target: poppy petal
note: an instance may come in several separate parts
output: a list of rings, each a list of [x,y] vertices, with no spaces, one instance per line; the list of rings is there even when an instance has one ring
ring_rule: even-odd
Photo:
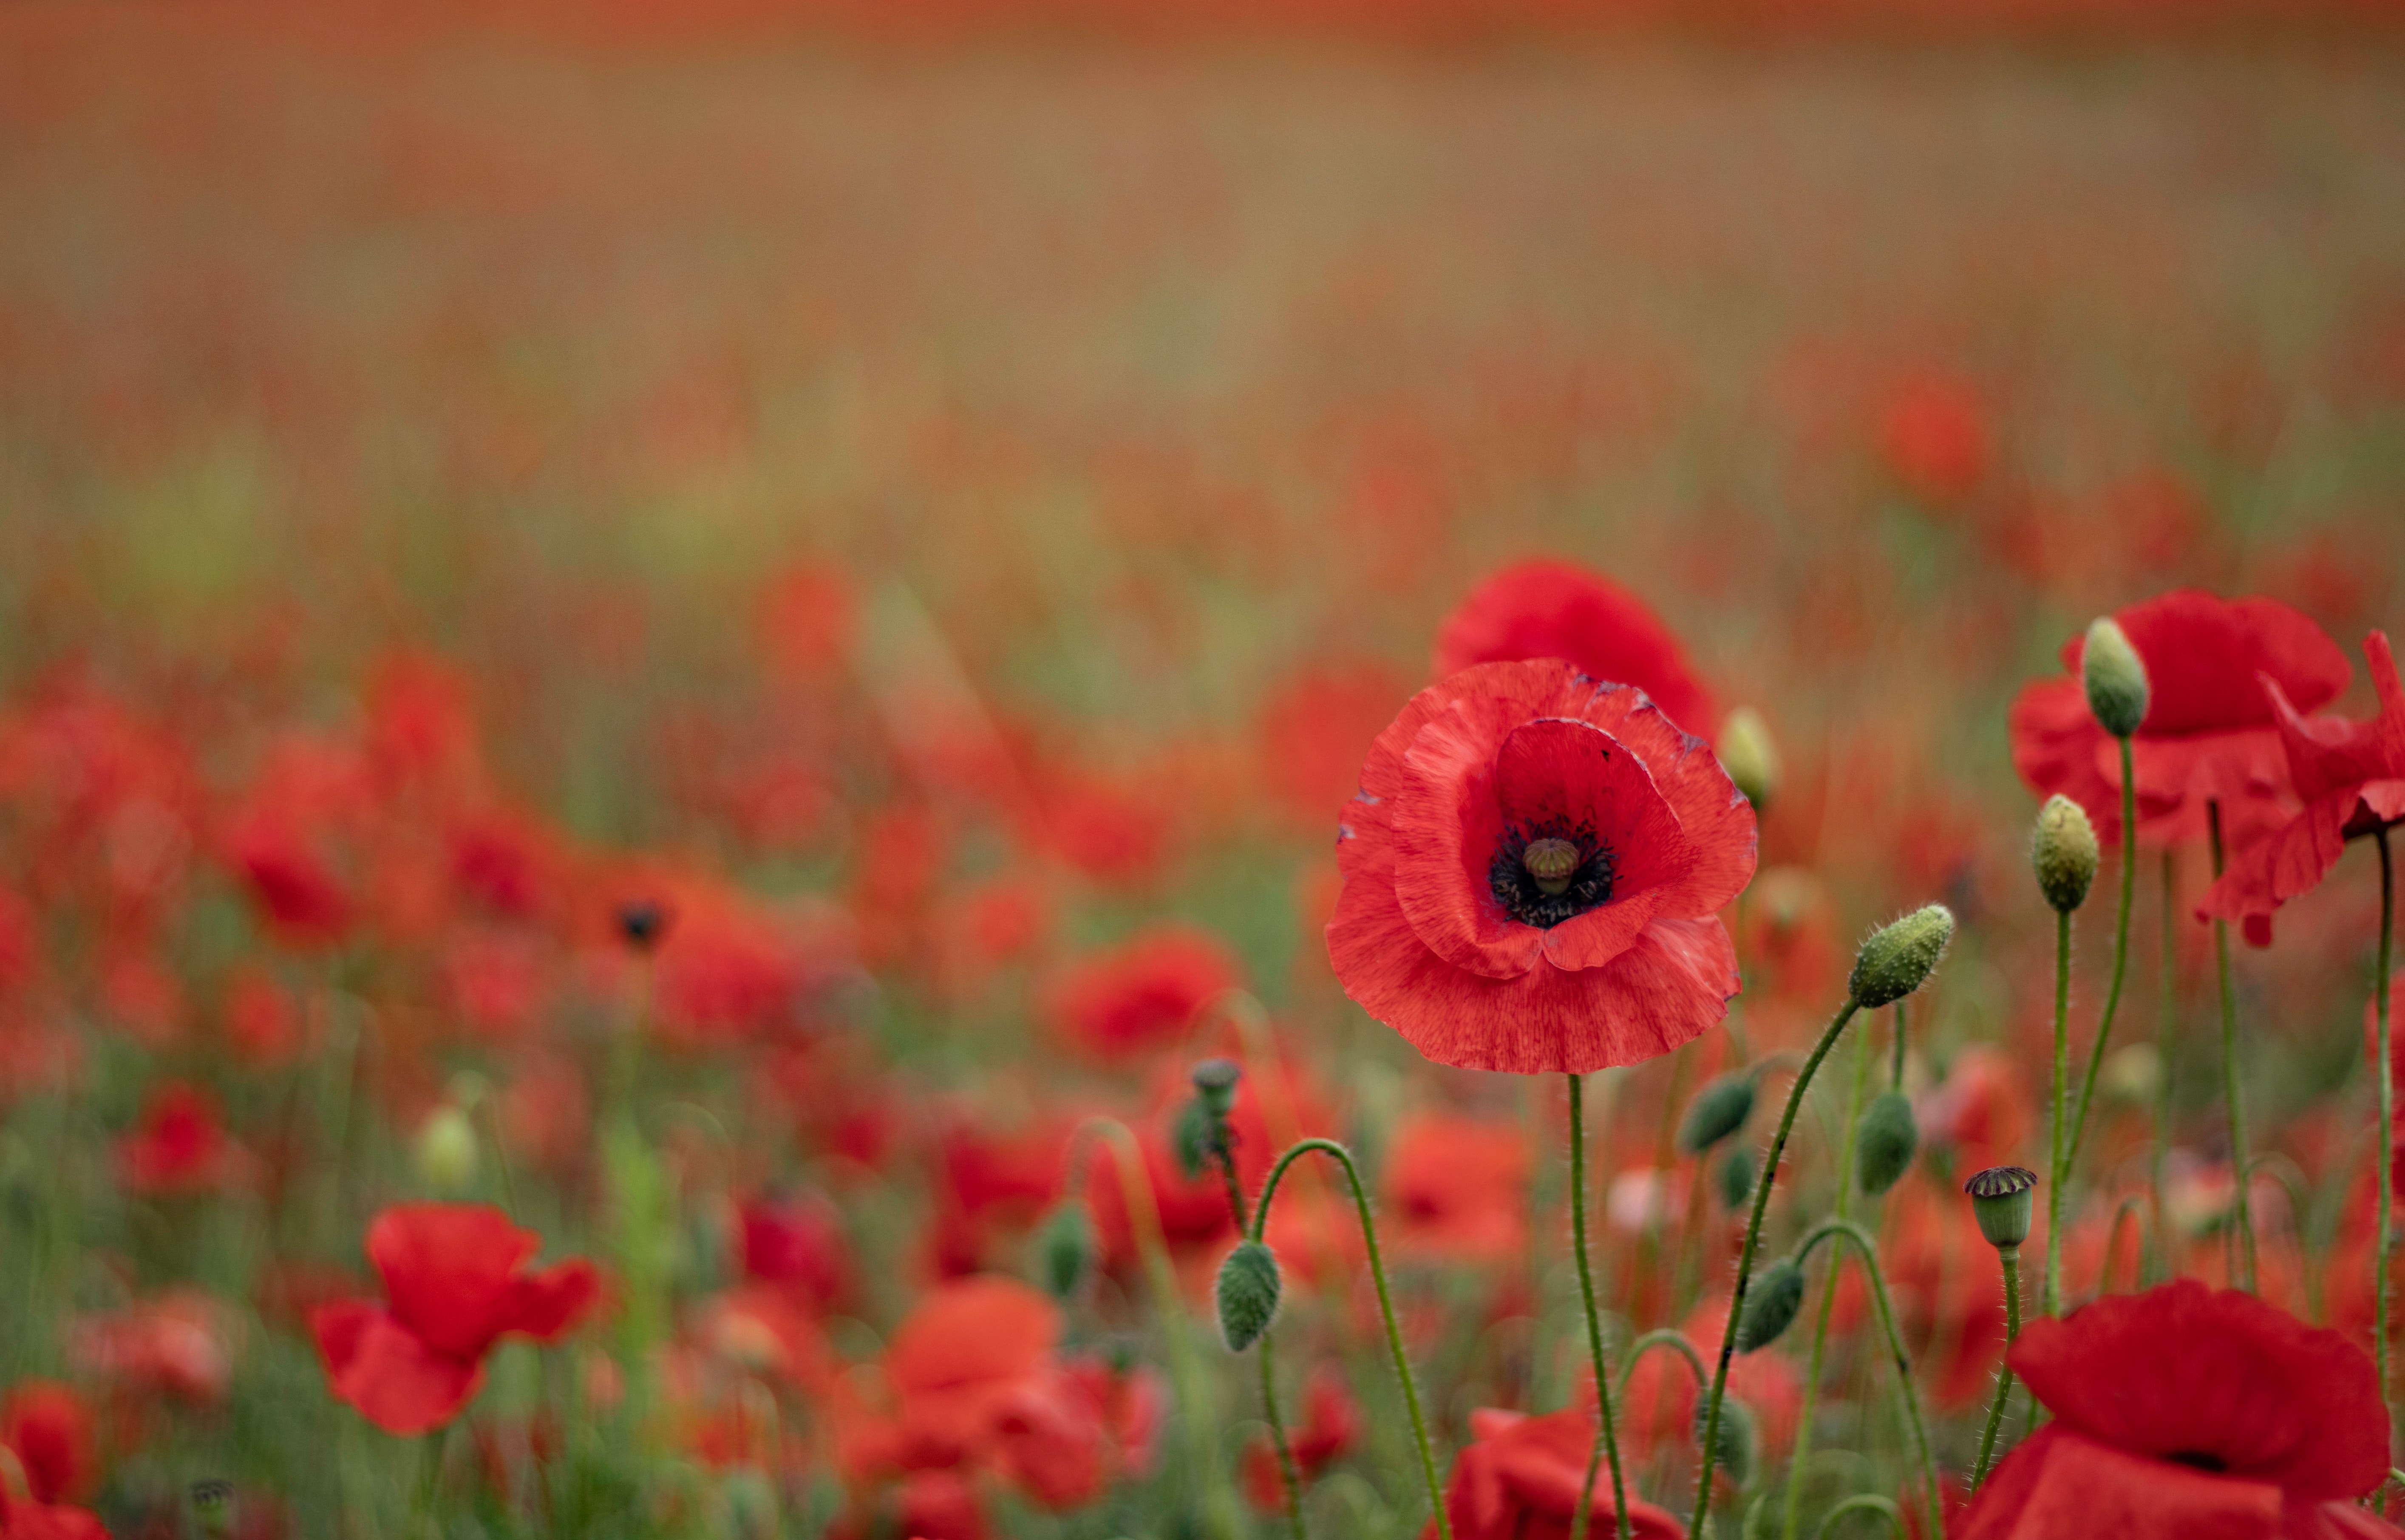
[[[482,1386],[482,1364],[441,1354],[383,1309],[362,1302],[345,1302],[320,1308],[311,1321],[334,1393],[384,1431],[404,1435],[423,1433],[451,1421]]]

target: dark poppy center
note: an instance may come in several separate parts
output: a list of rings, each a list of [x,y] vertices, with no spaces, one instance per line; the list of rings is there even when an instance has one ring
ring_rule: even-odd
[[[2228,1463],[2219,1455],[2202,1451],[2184,1450],[2166,1454],[2163,1458],[2170,1462],[2210,1473],[2226,1473],[2229,1468]]]
[[[1615,857],[1587,823],[1571,827],[1513,825],[1507,828],[1489,862],[1489,884],[1497,900],[1512,918],[1524,924],[1549,929],[1610,901]]]

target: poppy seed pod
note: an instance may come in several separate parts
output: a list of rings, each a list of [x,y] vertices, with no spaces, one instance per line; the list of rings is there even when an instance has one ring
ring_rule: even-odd
[[[1878,1009],[1914,993],[1924,984],[1941,959],[1954,930],[1954,917],[1944,904],[1930,904],[1878,930],[1863,944],[1849,981],[1849,994],[1862,1009]]]
[[[1065,1299],[1075,1293],[1086,1275],[1096,1249],[1092,1222],[1083,1200],[1069,1197],[1055,1207],[1040,1228],[1038,1242],[1039,1271],[1045,1287],[1055,1298]]]
[[[1908,1170],[1919,1148],[1917,1124],[1909,1097],[1892,1089],[1873,1099],[1857,1124],[1856,1143],[1857,1174],[1861,1191],[1873,1197],[1885,1194]]]
[[[2149,703],[2150,689],[2146,667],[2118,623],[2110,617],[2101,617],[2092,623],[2086,635],[2082,654],[2082,682],[2091,713],[2107,733],[2124,739],[2135,734],[2145,720]]]
[[[1725,1207],[1733,1211],[1741,1209],[1752,1193],[1756,1174],[1754,1152],[1747,1145],[1739,1144],[1732,1147],[1717,1168],[1721,1197]]]
[[[1720,1076],[1703,1086],[1689,1102],[1676,1136],[1680,1152],[1692,1155],[1703,1153],[1738,1131],[1750,1117],[1755,1102],[1755,1087],[1752,1075],[1742,1071]]]
[[[1986,1169],[1966,1181],[1963,1191],[1972,1197],[1976,1218],[1988,1242],[1999,1251],[2017,1250],[2027,1239],[2032,1223],[2036,1175],[2025,1168],[2006,1166]]]
[[[1763,718],[1753,708],[1741,707],[1732,711],[1724,721],[1717,750],[1723,765],[1735,785],[1759,811],[1767,808],[1779,791],[1783,768],[1775,743]]]
[[[2059,913],[2069,914],[2082,906],[2099,869],[2100,843],[2089,816],[2077,803],[2059,793],[2048,798],[2036,819],[2032,844],[2032,861],[2038,884],[2048,903]]]
[[[1216,1057],[1199,1062],[1190,1072],[1190,1080],[1206,1113],[1216,1120],[1223,1120],[1231,1113],[1242,1071],[1238,1064],[1229,1058]]]
[[[1739,1352],[1753,1352],[1777,1340],[1788,1329],[1801,1309],[1806,1284],[1802,1268],[1792,1259],[1782,1257],[1771,1263],[1756,1277],[1749,1290],[1737,1331],[1736,1347]]]
[[[444,1196],[457,1196],[475,1183],[480,1162],[478,1137],[469,1114],[457,1105],[447,1102],[435,1108],[421,1126],[410,1150],[414,1166],[429,1187]]]
[[[1717,1465],[1740,1491],[1750,1483],[1754,1463],[1756,1438],[1753,1417],[1744,1404],[1732,1397],[1723,1398],[1717,1438]],[[1700,1395],[1696,1398],[1693,1434],[1697,1445],[1701,1445],[1709,1411],[1709,1398]]]
[[[1241,1242],[1223,1262],[1216,1282],[1215,1295],[1219,1323],[1224,1341],[1231,1351],[1244,1352],[1263,1336],[1274,1319],[1281,1297],[1282,1279],[1274,1254],[1264,1243],[1250,1239]]]

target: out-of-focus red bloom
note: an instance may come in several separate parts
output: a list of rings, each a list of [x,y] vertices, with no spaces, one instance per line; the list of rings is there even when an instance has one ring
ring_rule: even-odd
[[[1538,1417],[1495,1408],[1479,1408],[1470,1415],[1473,1442],[1459,1452],[1445,1497],[1446,1512],[1456,1540],[1568,1540],[1597,1435],[1596,1418],[1578,1408]],[[1628,1511],[1632,1534],[1645,1540],[1678,1540],[1685,1527],[1667,1511],[1632,1498]],[[1609,1474],[1599,1471],[1587,1503],[1589,1534],[1614,1534],[1618,1519]],[[1432,1519],[1421,1536],[1427,1540],[1438,1533]]]
[[[1710,734],[1718,725],[1711,694],[1693,674],[1681,644],[1641,599],[1600,576],[1568,563],[1540,559],[1510,567],[1486,579],[1440,624],[1433,665],[1439,681],[1483,663],[1561,659],[1596,681],[1634,686],[1645,693],[1669,720],[1691,733]]]
[[[1060,775],[1043,796],[1044,842],[1067,863],[1096,881],[1122,884],[1140,883],[1157,872],[1168,849],[1171,830],[1160,797],[1147,797],[1135,785],[1091,771]]]
[[[224,1034],[230,1046],[245,1063],[264,1070],[288,1062],[302,1046],[302,1013],[288,993],[263,969],[248,966],[236,970],[228,981],[221,1006]]]
[[[78,1501],[91,1490],[99,1472],[93,1415],[77,1392],[63,1383],[28,1379],[12,1388],[0,1410],[0,1443],[15,1455],[34,1502],[46,1505]]]
[[[1023,1283],[993,1274],[946,1282],[928,1295],[897,1328],[886,1350],[885,1371],[896,1401],[891,1416],[866,1411],[839,1419],[846,1466],[862,1476],[932,1469],[960,1469],[992,1463],[1001,1457],[1000,1439],[1012,1418],[1018,1436],[1042,1436],[1033,1431],[1045,1413],[1030,1405],[1055,1368],[1052,1355],[1061,1329],[1060,1310],[1049,1298]]]
[[[682,886],[674,904],[675,923],[656,949],[654,1027],[668,1042],[689,1047],[724,1044],[791,1029],[802,1020],[815,988],[849,961],[848,941],[827,916],[767,908],[724,887],[696,882]]]
[[[787,569],[771,580],[762,592],[755,613],[754,629],[763,654],[777,677],[789,679],[813,679],[841,666],[849,654],[858,622],[858,602],[850,578],[839,567],[807,562]]]
[[[1278,688],[1262,710],[1257,734],[1260,780],[1281,808],[1315,829],[1341,811],[1357,788],[1358,767],[1368,746],[1391,718],[1393,703],[1409,686],[1383,665],[1366,664],[1309,670]]]
[[[1307,1487],[1357,1444],[1362,1431],[1362,1415],[1342,1371],[1330,1365],[1320,1365],[1309,1376],[1303,1397],[1303,1419],[1300,1427],[1289,1431],[1289,1446],[1300,1480]],[[1247,1448],[1242,1470],[1244,1489],[1251,1504],[1265,1511],[1281,1511],[1285,1504],[1284,1478],[1273,1445],[1264,1435]]]
[[[2225,839],[2232,849],[2243,849],[2293,810],[2289,771],[2282,756],[2275,710],[2257,679],[2267,674],[2308,710],[2337,697],[2352,672],[2342,651],[2308,618],[2278,601],[2255,596],[2229,602],[2197,590],[2178,590],[2122,609],[2115,616],[2146,666],[2150,690],[2146,717],[2131,741],[2141,843],[2167,844],[2205,834],[2208,803],[2219,804]],[[2074,637],[2061,649],[2065,676],[2029,684],[2015,699],[2009,717],[2014,763],[2037,795],[2062,794],[2080,804],[2107,843],[2120,839],[2120,776],[2117,745],[2091,716],[2079,676],[2085,637]]]
[[[1056,1191],[1072,1127],[1053,1120],[1015,1130],[987,1128],[964,1120],[947,1127],[938,1144],[936,1213],[932,1239],[937,1271],[945,1277],[960,1277],[985,1270],[990,1262],[998,1262],[1000,1249],[1023,1232]]]
[[[717,1360],[746,1374],[777,1380],[807,1393],[823,1390],[831,1372],[825,1343],[815,1323],[801,1311],[790,1296],[770,1286],[753,1284],[721,1293],[702,1304],[696,1315],[695,1337]]]
[[[2389,1421],[2368,1354],[2334,1332],[2314,1329],[2251,1295],[2183,1280],[2144,1295],[2104,1298],[2058,1321],[2042,1319],[2026,1327],[2009,1353],[2010,1365],[2054,1418],[1999,1464],[1954,1532],[1963,1540],[2189,1540],[2205,1535],[2287,1540],[2398,1533],[2349,1502],[2380,1487],[2388,1470]]]
[[[475,1033],[490,1039],[507,1039],[522,1032],[536,1024],[549,998],[552,975],[533,937],[511,931],[476,931],[456,937],[445,948],[441,961],[446,995],[458,1018]]]
[[[541,1244],[538,1234],[519,1229],[493,1206],[423,1203],[386,1209],[371,1225],[365,1249],[386,1285],[386,1303],[357,1299],[322,1307],[313,1313],[312,1326],[335,1394],[379,1426],[393,1434],[421,1434],[455,1417],[482,1385],[484,1357],[502,1335],[514,1332],[555,1342],[583,1319],[598,1298],[598,1279],[591,1264],[579,1258],[538,1272],[525,1269]]]
[[[109,1379],[138,1396],[161,1395],[209,1406],[222,1402],[230,1391],[241,1323],[223,1302],[193,1289],[176,1289],[106,1313],[85,1317],[76,1323],[68,1337],[72,1360],[84,1371]]]
[[[1892,474],[1918,497],[1934,504],[1955,504],[1977,490],[1988,475],[1991,453],[1985,415],[1977,398],[1963,383],[1930,374],[1908,382],[1888,403],[1879,425],[1879,449]]]
[[[1174,1043],[1185,1034],[1204,1004],[1239,983],[1242,976],[1234,957],[1217,937],[1195,927],[1174,923],[1153,926],[1115,947],[1076,960],[1054,984],[1050,998],[1050,1016],[1066,1040],[1104,1058],[1122,1058]]]
[[[1407,1120],[1397,1131],[1385,1179],[1388,1211],[1400,1222],[1393,1241],[1399,1252],[1462,1263],[1493,1264],[1523,1255],[1526,1239],[1526,1185],[1531,1157],[1526,1130],[1516,1124],[1485,1122],[1454,1115],[1425,1115]]]
[[[1644,1461],[1663,1447],[1692,1449],[1698,1392],[1691,1366],[1679,1355],[1657,1349],[1642,1358],[1630,1377],[1623,1404],[1617,1408],[1624,1458]],[[1732,1361],[1727,1393],[1746,1405],[1756,1418],[1764,1449],[1776,1457],[1791,1446],[1801,1403],[1801,1378],[1793,1361],[1780,1354],[1765,1352],[1743,1355]],[[1723,1337],[1728,1314],[1725,1295],[1699,1301],[1680,1325],[1684,1336],[1708,1351]],[[1596,1400],[1591,1374],[1581,1381],[1581,1406],[1592,1412]]]
[[[106,1530],[95,1515],[87,1510],[65,1505],[46,1505],[33,1500],[13,1498],[0,1483],[0,1540],[109,1540]]]
[[[294,947],[314,948],[331,945],[346,935],[360,912],[357,873],[350,871],[362,834],[374,819],[377,807],[368,766],[356,746],[294,733],[276,744],[229,818],[221,836],[223,858],[248,892],[276,938]]]
[[[1738,986],[1732,945],[1715,912],[1744,888],[1755,866],[1755,816],[1702,740],[1684,735],[1638,689],[1594,681],[1562,660],[1479,665],[1418,693],[1373,745],[1337,847],[1344,886],[1328,932],[1330,957],[1348,995],[1438,1064],[1512,1072],[1578,1072],[1643,1061],[1681,1045],[1721,1020]]]
[[[1957,1152],[1956,1167],[1968,1171],[2018,1161],[2026,1152],[2034,1112],[2019,1068],[2010,1057],[1991,1045],[1976,1044],[1959,1053],[1948,1067],[1947,1079],[1920,1098],[1915,1115],[1923,1139],[1934,1146],[1950,1146]]]
[[[851,1274],[849,1253],[839,1216],[824,1199],[809,1197],[775,1197],[763,1196],[738,1205],[737,1237],[740,1265],[747,1277],[781,1290],[816,1309],[826,1309],[843,1295]]]
[[[2200,905],[2200,917],[2246,920],[2250,931],[2284,903],[2317,886],[2335,864],[2346,841],[2405,822],[2405,693],[2387,636],[2373,631],[2364,646],[2379,704],[2377,718],[2368,723],[2332,716],[2306,719],[2300,712],[2317,703],[2294,700],[2284,680],[2267,670],[2260,679],[2260,696],[2277,718],[2279,736],[2302,811],[2238,855]]]
[[[207,1092],[182,1082],[171,1082],[155,1088],[148,1097],[141,1121],[134,1130],[118,1141],[116,1151],[120,1184],[129,1193],[145,1196],[199,1192],[220,1187],[232,1177],[240,1162],[240,1152],[227,1138],[215,1099]]]

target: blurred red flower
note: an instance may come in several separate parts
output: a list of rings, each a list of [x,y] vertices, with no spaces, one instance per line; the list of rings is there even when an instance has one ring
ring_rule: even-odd
[[[2405,822],[2405,693],[2387,636],[2373,631],[2364,647],[2381,708],[2369,723],[2332,716],[2306,719],[2276,675],[2261,675],[2260,695],[2274,713],[2301,813],[2242,850],[2202,901],[2199,917],[2247,920],[2250,930],[2285,902],[2317,886],[2335,864],[2346,841]]]
[[[455,1417],[482,1385],[484,1357],[504,1333],[523,1333],[545,1343],[556,1340],[584,1318],[598,1298],[598,1277],[591,1264],[579,1258],[541,1271],[524,1270],[541,1244],[538,1234],[517,1228],[499,1209],[488,1206],[420,1203],[387,1208],[370,1225],[365,1250],[386,1284],[387,1303],[355,1299],[318,1308],[311,1323],[335,1394],[380,1427],[399,1435],[421,1434]]]
[[[139,1125],[116,1143],[120,1184],[129,1193],[145,1196],[206,1191],[220,1186],[233,1175],[241,1158],[239,1151],[227,1138],[216,1101],[207,1092],[182,1082],[168,1082],[150,1092]]]
[[[1531,1157],[1527,1133],[1522,1126],[1446,1115],[1424,1115],[1408,1120],[1397,1130],[1385,1181],[1388,1210],[1399,1221],[1392,1242],[1399,1253],[1458,1263],[1491,1265],[1521,1258],[1526,1243],[1526,1187]]]
[[[1955,504],[1975,492],[1987,476],[1992,454],[1981,402],[1965,384],[1943,376],[1928,375],[1908,382],[1888,403],[1879,425],[1879,448],[1890,471],[1917,497],[1934,504]]]
[[[1303,1395],[1303,1419],[1300,1427],[1289,1430],[1289,1446],[1300,1481],[1308,1486],[1359,1442],[1363,1427],[1362,1414],[1342,1371],[1331,1365],[1321,1365],[1310,1374]],[[1284,1479],[1273,1446],[1265,1435],[1247,1447],[1242,1469],[1244,1489],[1251,1504],[1265,1511],[1281,1511],[1285,1505]]]
[[[1568,1540],[1596,1437],[1596,1419],[1582,1410],[1569,1409],[1537,1418],[1497,1408],[1479,1408],[1470,1414],[1473,1441],[1458,1453],[1444,1501],[1455,1540]],[[1685,1527],[1668,1512],[1633,1498],[1628,1510],[1632,1534],[1642,1540],[1678,1540]],[[1617,1517],[1609,1473],[1600,1469],[1588,1501],[1588,1534],[1610,1535],[1616,1532]],[[1438,1533],[1432,1519],[1421,1536],[1427,1540]]]
[[[1755,865],[1755,816],[1702,740],[1684,735],[1639,690],[1593,680],[1562,660],[1479,665],[1418,693],[1373,745],[1337,847],[1344,885],[1327,933],[1331,959],[1348,995],[1439,1064],[1514,1072],[1578,1072],[1639,1062],[1674,1049],[1720,1021],[1739,986],[1731,942],[1715,913],[1747,885]]]
[[[1104,1058],[1122,1058],[1178,1041],[1204,1005],[1241,981],[1239,964],[1224,944],[1209,932],[1188,925],[1170,923],[1152,926],[1111,949],[1080,958],[1054,983],[1050,1015],[1065,1039]]]
[[[1681,644],[1640,598],[1601,576],[1565,562],[1539,559],[1507,567],[1484,581],[1440,625],[1436,645],[1435,672],[1440,681],[1477,664],[1559,658],[1596,681],[1631,685],[1646,693],[1669,719],[1691,732],[1710,733],[1718,724],[1711,694],[1692,672]]]
[[[0,1540],[109,1540],[107,1532],[97,1517],[86,1510],[64,1505],[46,1505],[35,1501],[12,1498],[4,1484],[0,1484]]]
[[[141,1396],[162,1395],[195,1404],[220,1404],[231,1390],[235,1351],[241,1332],[240,1319],[220,1300],[194,1289],[172,1289],[109,1312],[85,1317],[76,1322],[69,1337],[71,1357],[85,1371],[107,1378]]]
[[[844,1294],[851,1273],[849,1252],[839,1214],[824,1198],[807,1195],[788,1197],[756,1197],[738,1206],[738,1244],[741,1267],[746,1277],[776,1288],[813,1309],[825,1309]]]
[[[15,1455],[34,1502],[46,1505],[77,1501],[91,1490],[99,1474],[93,1415],[77,1393],[64,1384],[47,1380],[25,1380],[12,1389],[0,1411],[0,1444]]]
[[[2054,1419],[2004,1459],[1961,1520],[1959,1540],[1991,1540],[2043,1535],[2051,1540],[2191,1540],[2200,1534],[2305,1538],[2399,1533],[2349,1502],[2380,1487],[2387,1473],[2389,1421],[2369,1355],[2333,1331],[2314,1329],[2252,1295],[2183,1280],[2139,1295],[2107,1297],[2059,1320],[2039,1320],[2024,1329],[2008,1360]]]
[[[2203,837],[2207,803],[2218,803],[2229,847],[2242,849],[2293,811],[2289,772],[2282,757],[2274,709],[2257,679],[2267,673],[2308,710],[2338,696],[2352,672],[2342,652],[2308,617],[2275,600],[2255,597],[2228,601],[2198,590],[2178,590],[2122,609],[2115,615],[2147,668],[2150,696],[2145,721],[2132,739],[2140,842],[2160,845]],[[2117,746],[2089,712],[2080,677],[2084,637],[2074,637],[2060,651],[2065,676],[2031,683],[2015,698],[2009,719],[2014,763],[2026,783],[2041,797],[2060,793],[2080,804],[2108,844],[2120,838],[2120,777]]]

